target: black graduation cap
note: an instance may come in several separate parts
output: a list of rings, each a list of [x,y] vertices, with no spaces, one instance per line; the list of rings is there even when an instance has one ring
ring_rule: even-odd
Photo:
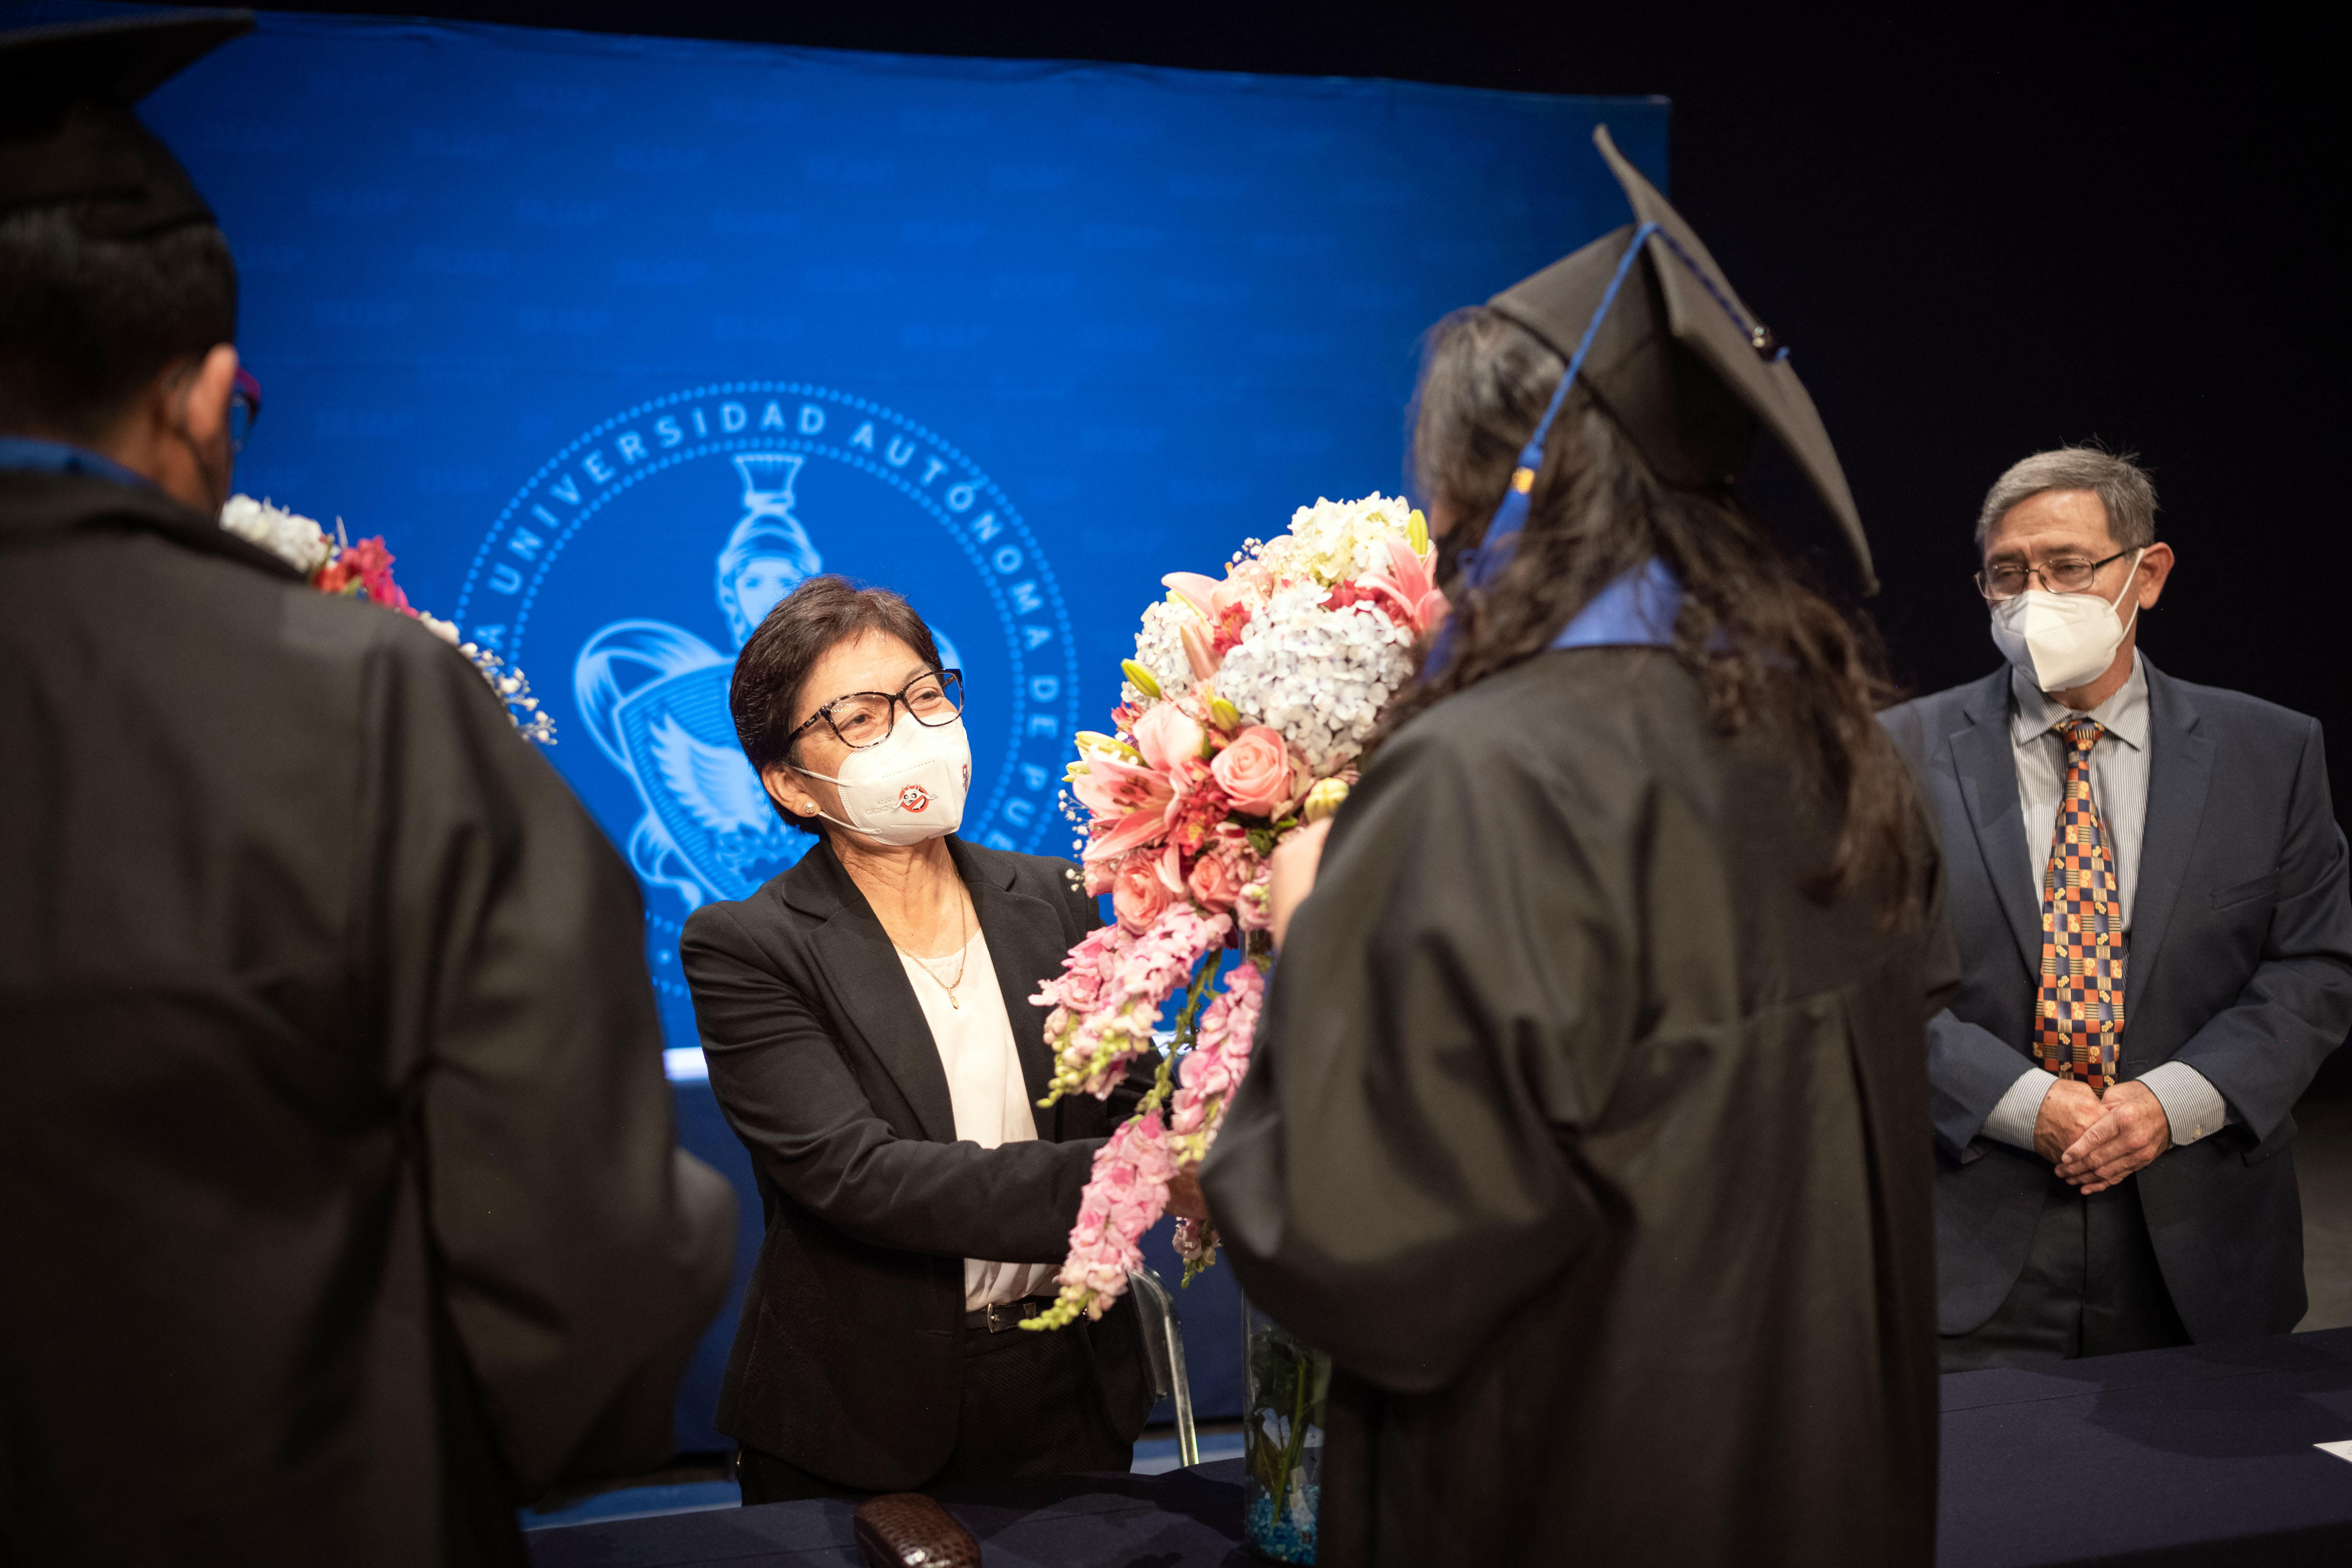
[[[76,205],[78,227],[89,238],[116,240],[139,238],[213,216],[177,160],[133,113],[132,105],[204,55],[254,27],[251,12],[178,11],[0,32],[0,215],[36,206]]]
[[[1656,189],[1622,156],[1601,126],[1593,140],[1629,198],[1637,221],[1590,244],[1492,298],[1490,306],[1529,330],[1570,363],[1591,335],[1575,376],[1668,482],[1696,487],[1731,483],[1747,470],[1759,424],[1777,437],[1829,514],[1858,566],[1863,593],[1877,588],[1867,542],[1841,465],[1811,400],[1774,336],[1738,297],[1703,243]],[[1627,252],[1640,236],[1640,266]]]

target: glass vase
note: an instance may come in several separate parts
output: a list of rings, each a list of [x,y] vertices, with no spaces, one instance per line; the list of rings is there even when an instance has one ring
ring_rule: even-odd
[[[1312,1564],[1316,1560],[1317,1513],[1319,1499],[1325,1402],[1330,1373],[1329,1358],[1296,1340],[1271,1319],[1244,1302],[1245,1406],[1244,1431],[1245,1472],[1244,1528],[1248,1544],[1262,1556],[1285,1563]]]

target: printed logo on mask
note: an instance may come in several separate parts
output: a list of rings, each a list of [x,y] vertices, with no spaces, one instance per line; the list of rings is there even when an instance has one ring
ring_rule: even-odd
[[[898,802],[901,808],[910,813],[919,813],[927,809],[930,803],[928,794],[919,786],[909,784],[899,793]],[[966,771],[967,778],[969,770],[967,765]]]

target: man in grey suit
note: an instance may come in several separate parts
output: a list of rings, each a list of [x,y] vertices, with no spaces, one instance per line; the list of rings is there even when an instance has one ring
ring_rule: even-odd
[[[1991,487],[1977,524],[1982,592],[2009,667],[1982,679],[1899,706],[1883,716],[1936,805],[1946,846],[1951,922],[1966,971],[1961,991],[1928,1027],[1936,1137],[1939,1322],[1946,1371],[2287,1332],[2306,1308],[2291,1107],[2352,1024],[2352,918],[2346,841],[2334,818],[2319,723],[2249,696],[2168,678],[2136,649],[2137,618],[2158,603],[2175,560],[2155,535],[2154,486],[2127,458],[2066,447],[2020,461]]]

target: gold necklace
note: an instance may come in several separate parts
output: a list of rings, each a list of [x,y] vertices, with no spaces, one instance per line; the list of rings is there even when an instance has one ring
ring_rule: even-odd
[[[941,980],[936,971],[932,969],[930,960],[916,955],[916,961],[929,976],[945,990],[953,1009],[960,1011],[961,1005],[957,992],[964,974],[968,961],[971,940],[965,924],[963,901],[959,898],[959,930],[961,942],[955,975],[952,982]]]

